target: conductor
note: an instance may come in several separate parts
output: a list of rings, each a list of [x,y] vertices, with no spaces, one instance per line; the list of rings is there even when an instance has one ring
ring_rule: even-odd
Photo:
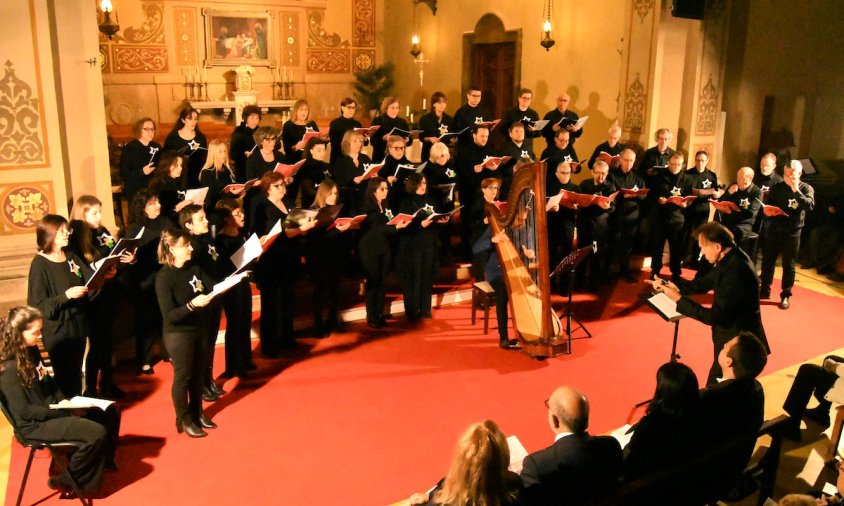
[[[726,343],[741,331],[748,331],[759,337],[769,354],[770,352],[761,319],[759,296],[759,280],[748,256],[735,245],[733,234],[718,222],[709,222],[698,227],[694,233],[703,254],[714,267],[709,273],[693,281],[680,280],[677,285],[658,278],[646,282],[652,285],[655,291],[664,293],[677,304],[677,312],[712,326],[712,336],[714,347],[714,359],[707,381],[707,385],[715,384],[722,373],[717,357]],[[707,293],[712,290],[714,294],[712,308],[707,308],[690,299],[687,295]]]

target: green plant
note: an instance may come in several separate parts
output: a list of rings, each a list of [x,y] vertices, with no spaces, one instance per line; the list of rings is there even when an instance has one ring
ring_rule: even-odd
[[[366,111],[379,109],[381,100],[385,97],[390,95],[395,85],[394,73],[395,69],[393,63],[389,62],[383,65],[375,67],[369,70],[356,72],[354,74],[356,81],[354,87],[356,98],[360,104],[364,106]]]

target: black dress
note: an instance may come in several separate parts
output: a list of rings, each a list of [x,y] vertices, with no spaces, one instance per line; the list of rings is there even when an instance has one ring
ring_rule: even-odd
[[[121,154],[120,165],[120,174],[124,184],[123,193],[126,201],[131,205],[132,198],[137,191],[147,187],[150,181],[152,173],[145,175],[142,168],[151,163],[155,166],[161,153],[161,145],[154,141],[152,141],[146,146],[137,139],[133,139],[124,146]]]
[[[186,187],[185,178],[174,179],[168,175],[162,177],[153,179],[150,189],[158,196],[161,207],[161,213],[165,215],[171,222],[178,223],[178,213],[175,208],[178,204],[184,200]]]
[[[288,121],[283,124],[281,135],[281,140],[284,152],[284,163],[289,164],[293,164],[299,161],[303,158],[303,150],[297,150],[293,147],[301,141],[307,132],[319,132],[319,128],[315,122],[311,121],[304,125],[297,125],[292,121]]]
[[[63,394],[69,397],[82,394],[82,366],[86,339],[90,333],[90,294],[76,299],[68,299],[65,295],[66,290],[75,286],[83,286],[92,273],[86,262],[68,250],[65,262],[55,262],[38,253],[32,260],[28,281],[28,291],[27,304],[36,307],[41,311],[43,319],[42,335],[44,344],[52,360],[57,385]]]
[[[337,328],[338,324],[339,296],[339,288],[342,272],[351,250],[352,230],[341,232],[336,228],[317,227],[308,232],[305,238],[305,247],[306,259],[310,274],[314,283],[313,306],[315,329],[318,335],[327,333]],[[328,315],[323,316],[326,310]]]
[[[406,315],[412,321],[420,317],[431,318],[431,301],[433,285],[435,281],[438,262],[438,243],[437,234],[438,224],[432,223],[427,227],[420,226],[425,217],[437,210],[434,200],[427,195],[412,194],[405,197],[399,208],[400,213],[413,214],[422,209],[413,222],[399,232],[399,256],[397,260],[397,269],[401,280]]]
[[[199,174],[206,161],[208,144],[207,140],[204,134],[197,130],[193,139],[185,139],[180,136],[178,130],[174,130],[165,138],[164,150],[176,150],[182,155],[187,157],[186,164],[184,168],[187,175],[187,186],[193,188],[198,186],[198,180]]]
[[[222,303],[226,318],[225,343],[225,370],[227,374],[232,376],[244,373],[252,368],[251,345],[252,294],[249,279],[244,279],[234,287],[222,295]],[[231,256],[242,247],[246,239],[241,233],[236,236],[221,234],[216,235],[215,242],[216,249],[220,258],[219,267],[222,275],[227,276],[235,272],[235,266],[231,260]]]
[[[235,179],[239,182],[243,182],[247,181],[246,170],[247,159],[251,157],[261,147],[256,146],[254,139],[254,132],[258,129],[246,127],[246,122],[244,121],[234,129],[230,143],[230,149],[229,158],[233,161],[234,167]],[[248,158],[245,154],[247,152],[252,152]]]
[[[226,186],[235,182],[233,174],[228,166],[224,165],[221,170],[217,170],[213,167],[201,171],[199,177],[199,184],[203,187],[208,187],[208,192],[206,197],[205,206],[210,212],[215,208],[216,204],[221,198],[225,196],[223,190]]]
[[[273,159],[270,161],[266,161],[261,153],[260,149],[256,149],[254,153],[249,157],[246,163],[246,179],[249,180],[262,177],[266,173],[274,170],[278,163],[284,163],[283,155],[276,150],[273,150]]]
[[[330,162],[333,165],[338,158],[343,154],[341,146],[343,137],[347,131],[362,127],[361,123],[357,120],[353,118],[346,118],[341,116],[331,121],[329,128],[329,136],[331,149]]]

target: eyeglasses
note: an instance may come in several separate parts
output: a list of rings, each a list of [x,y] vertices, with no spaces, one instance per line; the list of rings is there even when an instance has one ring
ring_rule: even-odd
[[[390,148],[388,149],[395,150],[404,150],[405,148],[405,146],[390,146]]]
[[[481,98],[481,93],[470,93],[469,96],[473,98]]]
[[[489,186],[485,189],[493,190],[497,190],[500,188],[497,186]]]
[[[266,141],[275,141],[276,139],[276,137],[274,136],[270,137],[267,137],[262,140]]]
[[[344,107],[350,109],[356,109],[357,107],[357,106],[353,104],[351,105],[346,105],[342,107]]]
[[[271,187],[277,188],[281,188],[285,185],[282,183],[277,183],[275,184],[271,184]]]
[[[569,171],[558,171],[558,174],[563,175],[569,175],[573,172]]]

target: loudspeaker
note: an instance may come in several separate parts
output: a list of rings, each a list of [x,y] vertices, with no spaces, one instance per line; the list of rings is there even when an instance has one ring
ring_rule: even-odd
[[[674,0],[672,6],[671,12],[674,17],[702,20],[704,16],[706,0]]]

